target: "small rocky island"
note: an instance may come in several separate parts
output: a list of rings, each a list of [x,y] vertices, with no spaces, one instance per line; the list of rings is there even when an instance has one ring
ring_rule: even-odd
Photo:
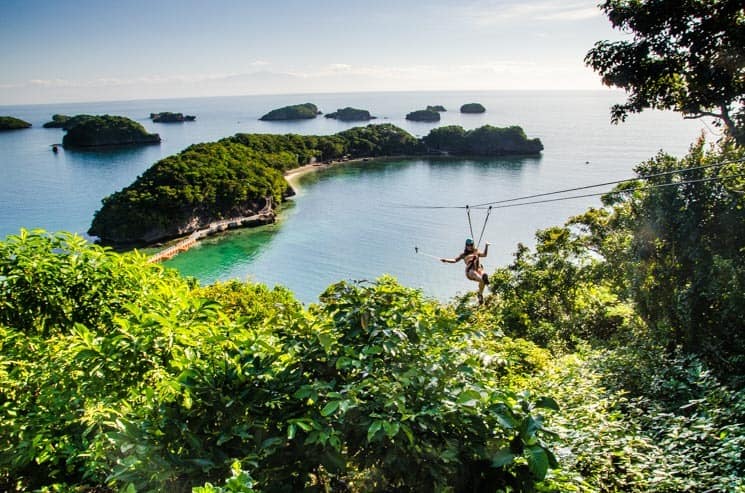
[[[44,128],[60,128],[67,130],[89,119],[94,118],[93,115],[82,114],[74,116],[70,116],[59,114],[54,114],[51,121],[48,122],[43,125]]]
[[[426,109],[429,111],[444,112],[448,111],[441,105],[437,105],[431,106],[433,105],[428,105]]]
[[[160,143],[161,139],[158,134],[149,134],[142,125],[126,117],[104,115],[102,116],[92,116],[83,120],[69,129],[63,139],[63,147],[68,148],[88,148],[110,146],[153,144]]]
[[[428,109],[423,110],[419,110],[411,112],[406,115],[406,120],[424,122],[435,122],[441,120],[440,113],[436,111]]]
[[[369,111],[350,107],[339,109],[335,112],[326,114],[325,117],[328,118],[337,119],[341,121],[368,121],[372,119],[376,119],[377,117],[371,115]]]
[[[160,123],[180,123],[184,122],[195,121],[196,116],[192,115],[184,115],[183,113],[165,112],[160,112],[158,113],[150,113],[150,118],[153,122]]]
[[[461,113],[474,114],[484,113],[486,110],[484,106],[479,103],[468,103],[461,106],[460,111]]]
[[[103,199],[101,209],[96,212],[88,233],[107,244],[132,245],[149,244],[201,231],[215,222],[227,221],[246,225],[246,220],[256,215],[273,220],[275,213],[274,206],[294,193],[283,175],[286,171],[314,162],[328,162],[391,156],[479,156],[536,155],[544,148],[539,139],[528,139],[520,127],[499,128],[488,126],[468,131],[456,125],[433,129],[426,137],[419,139],[392,124],[377,124],[352,128],[336,134],[323,136],[259,134],[240,134],[215,142],[193,145],[177,154],[158,161],[129,186]]]
[[[8,116],[0,116],[0,131],[13,130],[23,129],[28,128],[32,126],[32,124],[23,120],[14,117]]]
[[[315,105],[311,103],[302,104],[287,106],[273,110],[261,117],[260,120],[265,121],[284,121],[304,119],[312,119],[321,113]]]

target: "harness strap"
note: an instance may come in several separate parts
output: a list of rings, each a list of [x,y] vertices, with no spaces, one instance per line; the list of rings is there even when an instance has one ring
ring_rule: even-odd
[[[474,237],[472,225],[469,205],[466,205],[466,209],[468,220],[470,233],[470,237],[473,238]]]
[[[478,241],[476,246],[477,250],[483,237],[490,213],[492,209],[492,206],[489,206],[482,228]],[[469,216],[469,222],[470,220],[470,214]]]

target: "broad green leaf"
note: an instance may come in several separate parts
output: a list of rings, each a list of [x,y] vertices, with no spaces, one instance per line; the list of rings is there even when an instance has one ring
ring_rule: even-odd
[[[481,399],[480,393],[474,390],[467,390],[459,394],[457,401],[458,404],[468,407],[474,407],[478,405]]]
[[[339,407],[339,401],[329,401],[331,402],[327,403],[321,411],[321,415],[325,417],[326,417],[334,413]]]
[[[538,481],[542,481],[545,477],[549,466],[549,460],[547,455],[543,448],[539,446],[533,446],[526,449],[528,461],[528,465],[530,470]]]
[[[492,467],[500,467],[504,466],[513,462],[516,456],[510,449],[511,448],[507,447],[499,450],[492,458]]]
[[[383,424],[383,422],[379,420],[377,420],[372,423],[368,429],[367,436],[368,443],[372,441],[378,431],[382,428]]]

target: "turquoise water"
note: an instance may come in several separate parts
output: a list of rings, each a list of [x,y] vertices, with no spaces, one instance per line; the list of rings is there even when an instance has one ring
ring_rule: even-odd
[[[546,149],[538,159],[422,160],[353,163],[298,178],[299,194],[286,206],[277,225],[216,237],[166,263],[205,283],[233,277],[289,286],[303,302],[312,302],[329,283],[344,279],[373,279],[388,272],[408,285],[420,287],[429,295],[444,299],[475,286],[464,279],[462,265],[445,264],[414,252],[414,245],[432,256],[456,256],[470,232],[463,210],[435,210],[402,208],[399,204],[465,205],[630,177],[633,166],[662,149],[679,156],[705,127],[699,121],[686,121],[672,113],[650,112],[632,117],[620,127],[608,124],[608,107],[623,100],[622,94],[607,92],[521,92],[453,93],[397,93],[266,96],[7,107],[0,107],[0,114],[17,116],[35,124],[31,130],[0,133],[0,235],[16,233],[20,227],[85,232],[103,197],[125,186],[156,161],[196,142],[211,141],[239,132],[330,134],[355,125],[322,118],[299,122],[261,122],[257,118],[274,107],[308,101],[317,104],[325,113],[346,106],[365,108],[381,118],[374,122],[391,122],[420,137],[437,125],[458,124],[470,129],[482,125],[522,125],[529,137],[540,137]],[[55,156],[48,145],[62,141],[62,130],[40,128],[53,114],[104,113],[124,115],[142,122],[149,131],[159,132],[165,141],[159,146],[101,151],[62,151]],[[493,244],[486,262],[488,270],[508,263],[518,241],[531,245],[535,229],[563,223],[568,217],[600,202],[598,198],[494,210],[484,237]],[[438,124],[406,122],[405,113],[430,104],[444,104],[449,110]],[[146,119],[149,112],[176,111],[198,115],[195,123],[155,124]],[[483,115],[462,115],[456,111],[461,104],[477,100],[488,108]],[[474,228],[480,229],[483,214],[474,216]]]

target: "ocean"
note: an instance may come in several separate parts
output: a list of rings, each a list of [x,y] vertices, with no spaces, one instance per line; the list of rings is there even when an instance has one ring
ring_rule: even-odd
[[[73,231],[84,235],[103,198],[131,183],[153,163],[194,143],[213,141],[239,132],[264,133],[332,134],[357,125],[324,118],[291,122],[262,122],[257,119],[272,109],[290,104],[313,102],[325,113],[347,106],[367,109],[379,118],[370,123],[392,123],[419,137],[440,125],[460,125],[468,129],[483,125],[522,126],[529,138],[539,137],[546,148],[540,157],[479,159],[422,159],[375,161],[345,164],[292,179],[298,194],[283,207],[278,223],[261,228],[237,231],[208,239],[195,248],[163,264],[205,283],[230,279],[250,280],[289,287],[304,303],[313,303],[327,286],[339,280],[369,281],[387,273],[441,301],[475,288],[475,284],[464,279],[463,265],[443,264],[433,257],[454,257],[462,250],[464,238],[472,235],[464,209],[420,209],[421,205],[462,206],[633,177],[633,167],[661,151],[681,157],[702,132],[715,139],[702,121],[686,120],[672,112],[647,111],[617,126],[609,123],[609,106],[624,101],[624,94],[615,91],[541,92],[497,92],[418,92],[248,96],[16,106],[0,106],[0,115],[11,115],[33,123],[32,129],[0,133],[0,237],[18,233],[19,228]],[[569,217],[601,203],[597,196],[580,199],[492,210],[482,240],[492,243],[484,263],[489,271],[509,264],[518,242],[531,246],[536,229],[563,224]],[[56,113],[72,115],[84,113],[121,115],[134,119],[163,138],[161,145],[88,151],[61,150],[52,154],[50,145],[61,142],[64,130],[41,128]],[[406,122],[405,113],[438,103],[447,108],[439,123]],[[151,123],[150,112],[171,111],[197,115],[196,121],[177,124]],[[482,115],[461,114],[458,107],[467,102],[481,102],[488,110]],[[474,235],[478,238],[485,216],[483,209],[472,212]]]

